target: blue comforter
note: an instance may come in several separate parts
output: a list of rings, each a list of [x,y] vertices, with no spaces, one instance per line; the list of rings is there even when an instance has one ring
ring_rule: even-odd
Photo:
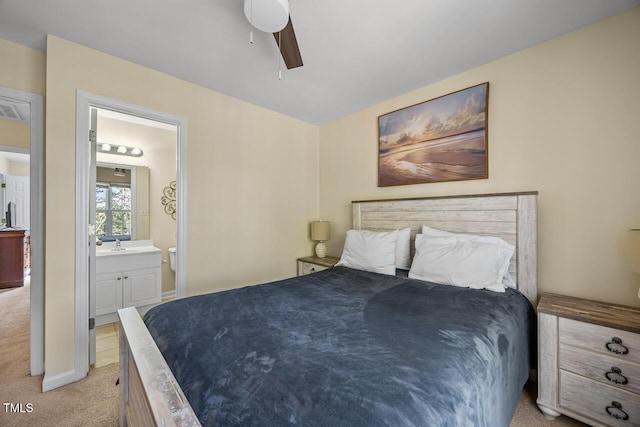
[[[202,424],[206,426],[258,426],[279,425],[336,426],[508,426],[527,378],[532,359],[535,319],[532,307],[523,295],[509,288],[505,294],[439,285],[406,278],[359,271],[343,267],[337,267],[314,274],[262,285],[182,299],[156,307],[146,314],[145,322]]]

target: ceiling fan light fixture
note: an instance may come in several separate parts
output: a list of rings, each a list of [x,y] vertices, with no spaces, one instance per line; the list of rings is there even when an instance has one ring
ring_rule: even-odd
[[[289,18],[289,4],[288,0],[244,0],[244,11],[245,15],[253,27],[261,31],[269,33],[275,33],[280,31],[287,25]]]

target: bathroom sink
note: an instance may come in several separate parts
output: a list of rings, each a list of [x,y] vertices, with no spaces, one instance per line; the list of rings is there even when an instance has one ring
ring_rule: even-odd
[[[113,242],[105,243],[101,246],[96,246],[96,256],[110,256],[131,254],[152,253],[160,253],[162,250],[154,246],[152,241],[136,241],[132,242],[122,242],[121,247],[116,247]]]
[[[116,249],[96,249],[96,255],[99,256],[121,255],[130,254],[145,253],[162,252],[159,248],[152,246],[143,246],[137,247],[131,247]]]

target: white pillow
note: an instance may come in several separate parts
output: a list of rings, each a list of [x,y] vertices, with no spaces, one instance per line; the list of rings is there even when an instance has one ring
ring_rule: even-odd
[[[411,229],[409,228],[399,229],[398,232],[396,246],[396,269],[409,270],[411,266],[410,244]]]
[[[423,225],[421,233],[429,237],[458,237],[472,241],[476,241],[495,244],[509,248],[513,254],[514,246],[497,237],[491,236],[482,236],[449,232],[433,228]],[[506,287],[516,289],[516,284],[507,268],[504,276],[501,283]]]
[[[479,241],[474,241],[458,237],[429,237],[422,235],[416,235],[416,252],[408,277],[441,284],[480,289],[486,289],[497,292],[504,292],[504,285],[502,285],[502,279],[509,265],[513,250],[501,245]]]
[[[346,236],[346,240],[341,259],[336,265],[340,266],[344,266],[356,269],[390,275],[394,275],[396,266],[396,246],[398,230],[386,232],[376,232],[364,230],[349,230]]]

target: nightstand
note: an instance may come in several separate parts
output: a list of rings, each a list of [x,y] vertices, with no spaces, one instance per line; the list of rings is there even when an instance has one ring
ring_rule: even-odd
[[[591,425],[624,426],[640,426],[640,309],[553,294],[543,294],[538,306],[538,406],[549,420],[563,414]]]
[[[315,256],[310,256],[297,259],[298,271],[298,276],[314,273],[320,271],[325,270],[334,266],[338,262],[340,258],[333,257],[329,256],[322,258]]]

